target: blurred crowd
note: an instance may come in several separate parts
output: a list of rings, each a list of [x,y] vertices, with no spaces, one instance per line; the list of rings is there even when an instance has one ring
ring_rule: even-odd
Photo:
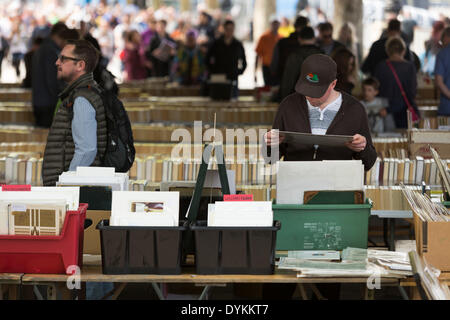
[[[139,80],[154,77],[169,77],[171,81],[184,85],[202,85],[213,80],[228,81],[232,87],[233,96],[238,96],[238,78],[246,69],[247,61],[243,43],[235,37],[235,23],[232,16],[219,10],[210,11],[200,8],[194,12],[179,13],[172,7],[164,6],[157,10],[150,7],[142,9],[118,5],[106,5],[102,3],[95,6],[74,6],[67,10],[55,8],[52,14],[42,14],[34,7],[21,6],[11,9],[6,6],[0,7],[0,68],[2,59],[8,56],[19,78],[21,70],[20,65],[24,60],[26,72],[23,82],[23,87],[31,87],[40,81],[34,73],[38,67],[33,67],[34,53],[53,46],[56,52],[61,49],[67,39],[80,37],[91,41],[101,51],[101,59],[96,73],[98,81],[103,83],[114,82],[114,76],[106,70],[112,61],[119,61],[121,74],[117,76],[125,81]],[[410,49],[417,23],[405,14],[398,12],[388,12],[385,28],[377,41],[373,43],[368,54],[364,56],[353,24],[348,22],[335,32],[332,22],[321,12],[312,19],[319,24],[312,25],[309,18],[314,16],[307,12],[300,12],[293,22],[285,18],[279,19],[275,16],[270,18],[270,27],[254,44],[256,56],[255,71],[261,66],[265,85],[276,89],[272,99],[279,102],[294,91],[301,69],[302,62],[311,54],[322,53],[331,56],[337,64],[338,76],[337,89],[352,94],[356,88],[361,92],[375,131],[384,131],[390,128],[404,128],[406,124],[406,109],[418,111],[414,101],[417,88],[417,76],[419,72],[434,77],[439,53],[445,46],[445,35],[450,22],[446,17],[434,22],[429,39],[425,44],[425,53],[420,57]],[[32,96],[43,94],[41,89]],[[54,101],[44,101],[46,105]],[[221,78],[213,77],[220,74]]]

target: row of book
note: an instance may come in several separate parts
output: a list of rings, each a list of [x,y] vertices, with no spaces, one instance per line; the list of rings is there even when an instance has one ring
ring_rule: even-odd
[[[406,211],[411,210],[407,200],[402,193],[402,188],[399,186],[383,186],[379,187],[373,186],[365,186],[365,197],[372,200],[373,204],[372,210],[393,210]],[[245,194],[252,194],[255,201],[271,201],[276,199],[276,185],[264,184],[266,185],[258,185],[236,184],[236,191]],[[130,180],[129,190],[136,191],[154,191],[160,189],[160,183],[151,182],[146,180]],[[417,186],[406,186],[407,190],[417,191],[421,191],[421,187]]]
[[[365,172],[365,184],[368,185],[383,186],[396,185],[401,183],[408,184],[413,184],[420,185],[423,181],[428,185],[441,185],[441,178],[436,164],[434,159],[425,159],[418,155],[415,159],[402,159],[386,158],[384,159],[378,158],[371,170]],[[450,159],[445,160],[441,160],[444,166],[450,168]]]
[[[42,168],[43,158],[29,157],[23,154],[17,154],[11,154],[5,157],[0,157],[0,180],[8,183],[12,182],[21,184],[42,185]]]
[[[373,201],[373,205],[372,210],[391,210],[400,211],[411,210],[407,200],[403,195],[401,186],[373,186],[365,185],[365,197],[370,199]],[[421,186],[406,186],[407,190],[417,191],[421,191]]]
[[[170,159],[172,158],[159,159],[154,156],[149,156],[145,158],[136,158],[134,163],[129,172],[130,179],[141,180],[145,180],[153,182],[178,181],[196,181],[201,163],[201,160],[183,159]],[[235,180],[238,185],[242,183],[254,185],[276,183],[276,174],[275,167],[264,163],[264,161],[258,160],[253,161],[247,160],[241,161],[225,161],[226,169],[235,171]],[[209,164],[208,169],[217,170],[218,166],[216,160]]]
[[[264,107],[242,108],[238,107],[232,108],[224,107],[220,109],[214,109],[207,107],[197,108],[167,107],[154,107],[148,106],[146,107],[127,107],[126,109],[131,123],[149,123],[153,121],[166,121],[170,122],[195,121],[210,121],[216,116],[223,123],[243,123],[272,124],[277,108],[275,107],[270,108]],[[32,108],[28,106],[26,107],[0,107],[0,123],[32,124],[35,122]]]

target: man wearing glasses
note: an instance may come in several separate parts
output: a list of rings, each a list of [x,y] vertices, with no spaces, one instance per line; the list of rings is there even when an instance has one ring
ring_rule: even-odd
[[[319,33],[317,41],[317,44],[320,48],[326,55],[330,55],[338,49],[342,47],[346,47],[343,44],[338,41],[334,40],[332,36],[333,34],[333,27],[331,23],[327,22],[323,23],[320,23],[318,27]]]
[[[45,186],[55,185],[61,172],[76,170],[77,166],[98,166],[101,162],[101,156],[105,153],[107,141],[107,130],[104,106],[101,96],[93,88],[98,88],[98,84],[93,79],[93,71],[98,63],[99,53],[87,40],[71,40],[63,49],[56,62],[57,72],[57,78],[66,82],[67,86],[59,96],[59,102],[48,137],[43,162],[42,178]]]

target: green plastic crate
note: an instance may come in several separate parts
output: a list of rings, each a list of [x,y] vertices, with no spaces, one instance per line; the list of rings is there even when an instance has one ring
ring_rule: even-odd
[[[368,227],[370,212],[372,205],[370,200],[366,200],[366,204],[329,204],[325,205],[319,204],[311,205],[279,204],[274,203],[272,207],[274,215],[274,219],[281,222],[282,227],[278,232],[276,250],[342,250],[347,247],[367,248],[368,238]]]

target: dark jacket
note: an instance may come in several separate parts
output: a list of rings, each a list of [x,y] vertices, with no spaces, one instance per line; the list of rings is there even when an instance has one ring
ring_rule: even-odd
[[[374,76],[380,81],[379,96],[386,98],[389,102],[388,112],[392,114],[397,128],[407,128],[407,105],[403,97],[399,86],[391,70],[388,66],[385,59],[377,65],[374,71]],[[417,86],[416,69],[413,63],[408,61],[391,61],[392,64],[398,76],[409,102],[413,107],[419,116],[418,108],[415,102],[415,98],[417,91]]]
[[[345,48],[345,45],[342,43],[336,40],[333,40],[331,47],[331,49],[328,53],[326,52],[324,44],[321,41],[317,41],[317,46],[322,49],[321,50],[325,52],[325,54],[332,56],[334,52],[335,52],[342,48]]]
[[[322,146],[318,148],[315,160],[362,160],[366,171],[370,169],[376,161],[377,155],[371,139],[367,116],[365,109],[361,103],[351,96],[345,93],[341,92],[343,101],[341,107],[327,130],[326,134],[339,135],[352,135],[359,134],[365,137],[367,141],[366,148],[360,152],[355,152],[346,147],[336,147]],[[294,93],[285,98],[279,107],[272,127],[281,131],[288,131],[306,133],[311,133],[311,128],[309,120],[309,114],[307,102],[305,97],[298,93]],[[295,145],[282,143],[279,148],[279,157],[284,156],[284,161],[310,161],[314,160],[315,149],[313,145]],[[268,154],[270,157],[270,148],[267,148]],[[265,157],[267,162],[270,159]]]
[[[234,38],[228,46],[225,42],[224,36],[222,36],[214,41],[209,50],[206,59],[208,70],[210,74],[226,74],[228,80],[237,80],[239,75],[240,75],[245,71],[247,64],[244,47],[240,41]]]
[[[55,64],[61,50],[51,38],[46,38],[39,48],[33,55],[32,62],[32,104],[34,109],[44,108],[53,110],[55,108],[58,98],[58,94],[61,92],[65,85],[62,81],[57,80],[57,68]]]
[[[318,46],[314,45],[300,45],[288,58],[286,64],[286,70],[284,71],[280,87],[280,101],[289,95],[295,92],[295,86],[300,76],[301,72],[301,67],[304,60],[309,56],[315,54],[322,54],[323,52]]]
[[[72,135],[73,103],[78,96],[83,96],[89,101],[96,111],[97,131],[97,154],[95,159],[91,166],[97,166],[101,165],[101,160],[105,152],[107,143],[107,132],[105,111],[101,97],[86,86],[98,86],[93,79],[92,73],[83,75],[79,78],[62,92],[59,96],[62,102],[56,113],[47,138],[47,142],[44,154],[42,171],[43,185],[48,186],[55,185],[58,180],[59,175],[68,170],[75,151],[75,147]]]
[[[163,39],[156,33],[152,38],[149,46],[149,50],[145,53],[148,60],[152,62],[153,66],[152,72],[152,76],[157,77],[162,77],[170,75],[170,67],[174,56],[171,55],[167,61],[162,61],[152,55],[153,51],[157,49],[160,45]],[[175,41],[166,34],[165,39],[175,44]]]
[[[284,72],[288,57],[300,47],[299,38],[298,32],[292,32],[288,38],[283,38],[278,41],[274,48],[270,68],[270,72],[271,70],[273,76],[279,81],[281,81]]]
[[[361,71],[370,75],[374,75],[375,69],[378,63],[388,58],[385,47],[388,38],[383,38],[378,40],[373,43],[371,47],[368,55],[364,61],[361,67]],[[404,56],[406,60],[411,61],[412,56],[408,47]]]

